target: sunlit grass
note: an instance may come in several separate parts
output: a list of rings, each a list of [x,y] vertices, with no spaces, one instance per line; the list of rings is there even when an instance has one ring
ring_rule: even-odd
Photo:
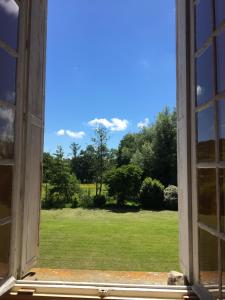
[[[40,252],[39,267],[58,268],[85,269],[143,271],[169,271],[173,269],[178,269],[178,216],[176,212],[165,211],[161,212],[141,211],[137,212],[97,210],[78,209],[69,209],[42,211],[41,220]]]

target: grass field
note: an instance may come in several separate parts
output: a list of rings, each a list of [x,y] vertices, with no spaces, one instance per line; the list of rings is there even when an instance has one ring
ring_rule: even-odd
[[[41,216],[41,227],[39,267],[56,268],[83,269],[137,271],[162,271],[178,270],[178,217],[176,212],[165,211],[161,212],[139,211],[139,212],[96,210],[87,210],[78,208],[76,209],[69,209],[42,211]]]

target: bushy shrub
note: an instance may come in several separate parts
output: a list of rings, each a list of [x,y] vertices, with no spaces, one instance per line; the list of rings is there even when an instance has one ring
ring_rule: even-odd
[[[107,184],[109,196],[113,196],[117,199],[117,203],[119,206],[123,206],[126,200],[133,201],[137,201],[138,195],[140,188],[141,184],[142,170],[138,167],[134,165],[130,164],[128,165],[124,165],[118,168],[111,169],[110,171],[106,173],[105,178],[105,183]]]
[[[173,210],[177,210],[178,208],[178,192],[177,187],[173,185],[169,185],[164,191],[164,198],[165,208],[168,209]]]
[[[93,202],[94,206],[100,208],[104,207],[106,203],[106,199],[105,195],[95,195],[93,198]]]
[[[158,180],[148,177],[146,178],[145,178],[142,184],[140,191],[140,200],[141,204],[144,209],[148,209],[159,210],[163,208],[164,202],[164,188],[163,184],[159,181]]]
[[[88,193],[86,192],[82,192],[84,193],[80,193],[78,202],[78,206],[84,208],[89,208],[93,207],[93,198],[88,191]]]

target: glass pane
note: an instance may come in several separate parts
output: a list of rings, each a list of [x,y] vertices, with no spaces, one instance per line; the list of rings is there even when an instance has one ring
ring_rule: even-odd
[[[203,223],[211,227],[216,228],[217,228],[217,213],[216,192],[216,170],[214,169],[198,169],[198,220]]]
[[[9,259],[10,241],[10,224],[6,224],[8,225],[0,226],[0,267],[0,280],[1,280],[7,277],[9,273]]]
[[[215,142],[214,121],[214,108],[215,107],[211,106],[206,109],[197,113],[196,117],[197,123],[197,159],[199,162],[204,161],[214,161],[215,159]]]
[[[16,80],[16,59],[9,55],[7,52],[0,48],[0,95],[0,99],[8,102],[15,103]]]
[[[225,241],[222,241],[222,297],[223,295],[222,299],[225,299]]]
[[[225,29],[222,33],[217,36],[216,40],[217,54],[216,58],[217,60],[217,93],[219,93],[225,90]]]
[[[14,125],[15,113],[13,109],[12,108],[4,107],[0,105],[0,159],[12,159],[14,154]]]
[[[0,0],[0,39],[2,40],[16,50],[17,46],[17,40],[18,24],[19,8],[15,1],[11,0]]]
[[[225,160],[225,100],[220,100],[218,104],[218,118],[219,126],[218,124],[219,130],[219,144],[220,156],[220,160]]]
[[[219,170],[220,184],[220,195],[221,211],[221,229],[225,234],[225,169],[221,169]]]
[[[10,166],[0,166],[0,192],[1,190],[0,199],[0,219],[11,215],[11,206],[12,186],[12,167]]]
[[[210,45],[204,52],[201,56],[196,59],[196,93],[197,105],[203,104],[204,103],[210,100],[213,96],[213,90],[212,85],[213,87],[212,72],[212,48]]]
[[[221,23],[221,22],[225,20],[225,1],[223,0],[215,0],[215,5],[216,21],[216,26],[218,27]]]
[[[201,283],[212,292],[213,291],[214,296],[217,297],[218,295],[219,284],[218,267],[218,241],[216,237],[215,237],[203,230],[199,229],[199,261],[200,281]]]
[[[196,20],[196,48],[199,49],[204,43],[208,39],[212,32],[212,5],[211,0],[199,0],[196,6],[195,12]]]

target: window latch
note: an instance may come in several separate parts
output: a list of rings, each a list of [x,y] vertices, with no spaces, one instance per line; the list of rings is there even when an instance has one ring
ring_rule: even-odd
[[[33,296],[33,294],[37,291],[34,289],[28,289],[22,288],[17,291],[17,295],[22,295]]]
[[[102,300],[103,299],[107,296],[108,292],[108,290],[103,289],[99,289],[99,296]]]

